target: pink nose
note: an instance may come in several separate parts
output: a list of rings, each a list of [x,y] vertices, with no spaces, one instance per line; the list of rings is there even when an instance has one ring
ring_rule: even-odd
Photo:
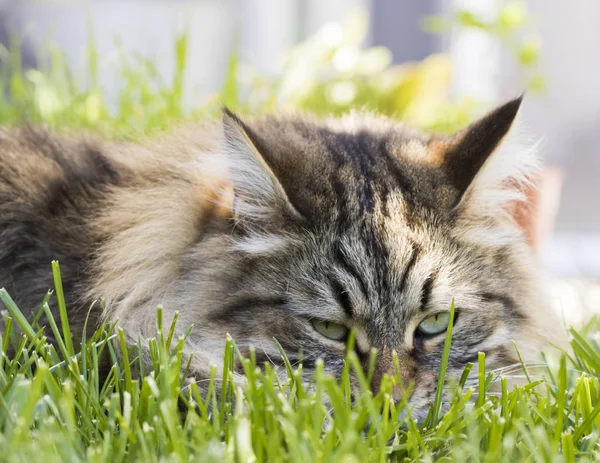
[[[410,384],[414,379],[416,365],[413,359],[408,353],[404,352],[396,354],[391,350],[387,349],[383,349],[377,356],[371,384],[372,393],[375,394],[379,393],[385,376],[388,375],[393,378],[392,397],[393,401],[400,401],[409,388]]]

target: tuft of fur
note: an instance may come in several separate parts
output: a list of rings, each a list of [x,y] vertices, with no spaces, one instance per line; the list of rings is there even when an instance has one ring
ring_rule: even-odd
[[[244,120],[225,110],[222,122],[192,126],[137,144],[121,144],[54,134],[31,128],[0,132],[0,280],[24,310],[33,311],[51,284],[50,260],[60,260],[73,325],[80,330],[91,303],[102,296],[108,303],[102,313],[96,304],[93,321],[118,321],[130,343],[154,336],[156,306],[162,305],[168,321],[179,310],[179,332],[195,325],[185,347],[196,379],[206,379],[211,364],[219,366],[226,333],[230,333],[244,353],[255,347],[258,361],[279,362],[281,356],[271,340],[276,337],[293,363],[302,360],[308,378],[318,357],[324,359],[327,372],[342,372],[345,343],[322,335],[315,322],[330,322],[356,331],[358,355],[367,364],[371,348],[379,351],[373,385],[376,389],[382,375],[393,370],[392,360],[397,354],[403,379],[416,385],[411,400],[418,412],[424,411],[434,393],[445,334],[423,336],[417,327],[425,318],[447,311],[454,297],[457,313],[448,375],[457,375],[484,350],[491,369],[516,363],[514,339],[527,360],[536,359],[544,345],[563,336],[546,307],[532,257],[519,230],[507,213],[512,203],[520,199],[520,186],[534,175],[537,160],[532,149],[514,142],[518,129],[514,122],[521,99],[507,103],[452,137],[422,134],[383,117],[357,113],[338,119],[321,120],[307,116],[272,115]]]

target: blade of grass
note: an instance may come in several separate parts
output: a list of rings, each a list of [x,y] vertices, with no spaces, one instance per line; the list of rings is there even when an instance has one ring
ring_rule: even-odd
[[[455,311],[455,306],[454,299],[453,297],[450,307],[449,321],[446,334],[439,371],[435,397],[431,410],[431,418],[427,427],[432,427],[438,424],[439,418],[439,414],[441,410],[443,391],[446,378],[446,373],[449,359]]]
[[[59,261],[52,261],[52,271],[56,294],[57,302],[59,310],[59,315],[66,352],[68,353],[68,357],[71,357],[75,355],[73,344],[65,300],[63,289],[62,280],[60,273]]]
[[[0,299],[3,303],[6,308],[19,327],[24,333],[28,338],[32,339],[37,335],[23,314],[19,309],[13,300],[8,293],[4,288],[0,288]]]

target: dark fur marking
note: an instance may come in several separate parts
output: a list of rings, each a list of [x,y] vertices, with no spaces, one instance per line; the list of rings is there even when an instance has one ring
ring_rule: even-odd
[[[425,281],[423,285],[421,297],[420,306],[421,310],[426,310],[431,294],[433,286],[434,280],[431,274]]]
[[[345,254],[341,248],[337,246],[334,252],[334,258],[337,263],[352,277],[357,281],[363,294],[364,298],[368,300],[369,293],[368,288],[365,282],[361,277],[359,272],[353,265],[351,261],[346,258]]]
[[[258,308],[265,307],[283,307],[288,302],[285,298],[276,296],[274,297],[264,297],[250,296],[241,298],[227,305],[218,312],[212,315],[211,318],[214,321],[222,321],[229,320],[233,318],[243,317],[252,319],[251,313]]]
[[[355,143],[359,146],[354,145],[354,149],[360,170],[362,185],[359,202],[361,209],[361,215],[365,213],[373,213],[375,205],[375,195],[373,186],[372,161],[367,154],[371,152],[370,140],[371,136],[365,132],[360,132],[356,137]]]
[[[506,296],[490,293],[484,293],[480,295],[480,296],[483,301],[488,302],[497,302],[501,303],[504,309],[511,315],[519,319],[523,320],[528,318],[522,312],[518,310],[517,306],[512,298]]]
[[[344,311],[349,318],[353,318],[354,314],[353,306],[349,296],[349,293],[337,279],[333,277],[330,277],[330,284],[335,298],[340,306]]]
[[[407,282],[409,275],[416,263],[418,259],[419,255],[421,251],[420,247],[414,243],[411,256],[409,260],[402,276],[398,290],[401,294],[405,291]]]
[[[393,176],[396,184],[402,192],[404,197],[407,201],[412,202],[412,194],[413,186],[410,180],[403,172],[399,165],[398,161],[389,151],[387,147],[387,140],[384,139],[380,141],[379,152],[386,162],[387,172]]]

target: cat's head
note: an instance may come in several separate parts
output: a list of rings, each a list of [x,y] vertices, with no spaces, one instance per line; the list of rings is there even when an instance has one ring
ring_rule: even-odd
[[[513,339],[527,359],[539,352],[541,340],[540,310],[544,309],[532,264],[532,257],[520,231],[510,218],[510,207],[521,198],[520,187],[535,171],[536,159],[532,152],[514,144],[512,137],[521,99],[514,99],[453,136],[426,135],[384,118],[358,114],[334,120],[319,120],[308,117],[271,116],[244,121],[226,110],[223,117],[224,135],[233,200],[231,204],[232,233],[206,241],[205,246],[221,247],[225,238],[228,247],[225,259],[215,254],[213,266],[205,248],[202,279],[208,279],[206,271],[222,281],[209,303],[209,314],[202,320],[198,348],[202,349],[202,333],[230,333],[243,350],[255,345],[258,361],[279,363],[280,357],[272,339],[276,338],[294,363],[302,352],[304,371],[309,376],[318,357],[324,360],[326,372],[341,373],[349,329],[356,331],[356,352],[367,365],[371,348],[378,351],[373,388],[385,372],[393,372],[393,352],[397,355],[404,384],[415,383],[411,402],[421,414],[434,395],[451,302],[454,297],[456,310],[448,373],[459,376],[468,362],[477,362],[478,351],[485,352],[489,368],[517,362]]]

